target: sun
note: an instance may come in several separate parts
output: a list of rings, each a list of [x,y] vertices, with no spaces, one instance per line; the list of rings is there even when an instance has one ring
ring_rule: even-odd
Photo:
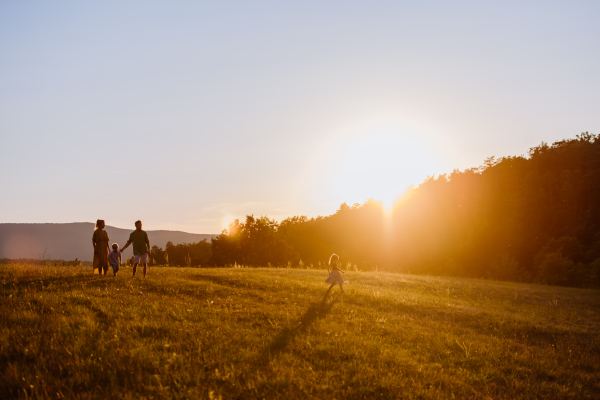
[[[340,146],[333,178],[336,194],[350,204],[355,203],[360,203],[370,198],[380,201],[385,208],[389,211],[410,185],[417,185],[429,176],[440,170],[436,158],[428,148],[427,144],[415,134],[394,130],[368,132]]]

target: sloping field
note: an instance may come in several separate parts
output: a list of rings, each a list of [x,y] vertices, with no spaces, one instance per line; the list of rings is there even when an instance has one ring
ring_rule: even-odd
[[[473,280],[376,273],[346,272],[345,295],[337,287],[326,296],[325,271],[278,269],[197,269],[151,268],[147,279],[131,280],[131,269],[124,269],[117,278],[92,276],[89,268],[48,267],[0,265],[0,392],[3,398],[241,398],[328,398],[416,398],[420,399],[453,398],[532,398],[600,398],[600,295],[598,291]]]

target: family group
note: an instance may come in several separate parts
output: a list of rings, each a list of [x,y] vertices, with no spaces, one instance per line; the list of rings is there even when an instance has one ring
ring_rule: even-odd
[[[133,278],[135,279],[138,264],[142,263],[143,269],[143,276],[146,277],[147,267],[150,251],[150,244],[148,236],[146,232],[142,230],[142,222],[139,220],[135,222],[136,229],[131,233],[127,242],[124,247],[120,249],[117,243],[112,243],[112,250],[110,252],[109,237],[105,229],[105,221],[98,219],[96,224],[92,239],[94,249],[93,266],[93,270],[98,269],[98,273],[106,275],[109,265],[111,266],[115,278],[119,270],[122,258],[121,255],[127,247],[133,244],[134,261],[133,272]]]
[[[147,267],[150,251],[150,244],[148,236],[146,232],[142,230],[142,222],[139,220],[135,222],[136,229],[131,233],[127,242],[124,247],[120,249],[117,243],[112,243],[112,251],[110,251],[109,238],[105,228],[105,221],[98,219],[96,224],[92,239],[94,249],[93,266],[93,270],[98,269],[98,273],[106,275],[109,264],[112,268],[114,277],[116,277],[121,265],[121,254],[127,247],[133,244],[134,261],[133,272],[133,278],[135,279],[138,264],[142,263],[144,279],[146,277]],[[336,254],[332,254],[329,260],[328,269],[329,274],[325,282],[332,284],[328,291],[332,289],[334,285],[339,284],[342,292],[344,292],[342,284],[345,282],[341,274],[343,272],[339,265],[339,258]]]

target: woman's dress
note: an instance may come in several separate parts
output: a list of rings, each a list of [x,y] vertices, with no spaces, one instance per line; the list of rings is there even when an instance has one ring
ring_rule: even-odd
[[[99,269],[99,272],[108,270],[108,260],[109,246],[108,248],[109,238],[107,232],[104,230],[96,229],[93,235],[94,248],[93,269]]]

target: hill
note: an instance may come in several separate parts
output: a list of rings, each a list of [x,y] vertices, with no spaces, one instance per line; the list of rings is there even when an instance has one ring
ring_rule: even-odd
[[[117,278],[92,276],[88,268],[0,265],[0,365],[0,390],[4,398],[110,398],[297,399],[314,398],[361,399],[365,398],[444,399],[567,399],[600,398],[600,338],[600,291],[458,278],[444,278],[370,272],[346,272],[346,293],[342,295],[337,287],[325,296],[324,271],[281,269],[221,269],[151,268],[147,279],[131,280],[128,267]]]
[[[94,228],[94,223],[73,223],[55,224],[49,223],[33,224],[0,223],[0,258],[16,259],[23,258],[44,258],[71,260],[76,258],[85,261],[92,261],[93,253],[91,239]],[[195,234],[178,231],[158,230],[147,230],[151,245],[164,247],[169,240],[174,244],[194,243],[205,239],[209,240],[216,235],[206,234]],[[124,229],[108,226],[106,230],[112,243],[116,242],[123,247],[133,229]],[[125,250],[124,256],[128,257],[132,256],[132,247]]]

